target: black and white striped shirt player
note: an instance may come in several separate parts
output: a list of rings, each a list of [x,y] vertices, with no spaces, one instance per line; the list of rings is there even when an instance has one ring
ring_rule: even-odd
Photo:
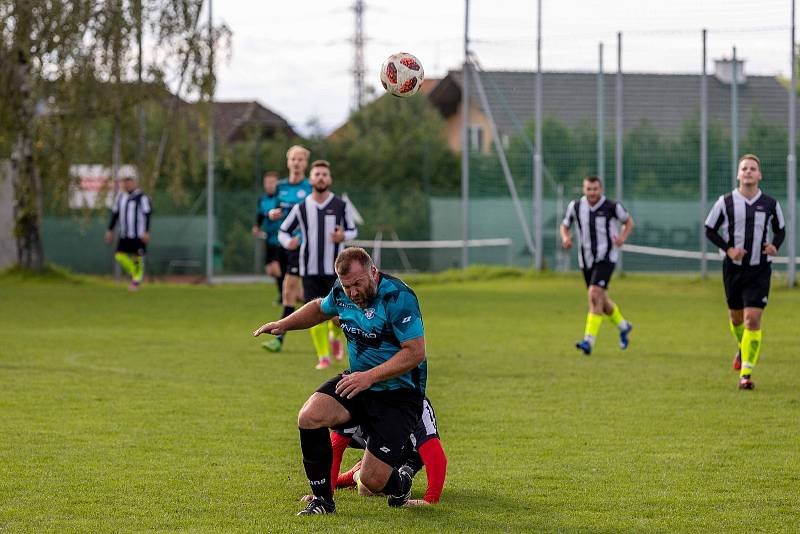
[[[303,279],[305,301],[327,296],[336,280],[336,274],[334,266],[336,258],[344,245],[333,241],[332,234],[339,228],[343,229],[345,241],[355,239],[357,232],[351,207],[348,202],[331,193],[322,203],[318,203],[312,194],[294,206],[280,227],[279,240],[284,247],[288,246],[294,232],[299,229],[301,233],[300,256],[300,275]]]
[[[604,195],[592,206],[585,195],[578,199],[571,201],[566,210],[562,225],[569,230],[574,222],[577,226],[578,255],[579,265],[583,271],[587,287],[593,285],[607,289],[615,266],[619,258],[619,249],[613,242],[620,232],[620,224],[626,223],[629,219],[629,215],[621,203],[607,199]]]
[[[748,199],[737,189],[719,197],[713,206],[705,222],[706,235],[710,241],[720,249],[720,254],[725,258],[723,262],[723,277],[729,309],[739,310],[748,307],[764,308],[767,304],[770,282],[772,257],[765,253],[765,245],[770,244],[769,235],[770,230],[772,235],[771,244],[778,250],[785,237],[785,220],[780,205],[777,200],[759,190],[753,198]],[[728,253],[728,249],[743,249],[745,253],[741,259],[733,260]]]
[[[142,237],[149,233],[152,210],[150,198],[138,188],[130,192],[123,190],[118,195],[113,204],[108,230],[112,231],[119,221],[119,237],[116,251],[129,254],[143,255],[146,249],[146,244]]]

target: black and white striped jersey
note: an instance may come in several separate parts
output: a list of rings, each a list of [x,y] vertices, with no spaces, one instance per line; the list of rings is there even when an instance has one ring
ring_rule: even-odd
[[[785,235],[785,220],[780,205],[777,200],[759,191],[753,198],[748,200],[737,189],[720,197],[713,206],[705,222],[706,234],[712,242],[720,248],[720,254],[727,257],[726,252],[729,247],[741,248],[747,251],[742,260],[733,263],[746,266],[758,266],[772,261],[772,258],[763,253],[763,245],[768,243],[768,230],[772,229],[774,246],[779,247]]]
[[[149,232],[150,221],[150,217],[152,210],[149,197],[137,188],[134,192],[130,193],[123,191],[119,193],[113,204],[111,218],[108,229],[112,231],[118,219],[120,223],[120,230],[119,234],[120,238],[129,239],[141,239],[145,232]]]
[[[567,208],[562,224],[569,229],[574,221],[577,225],[577,240],[579,244],[579,264],[582,269],[590,269],[596,262],[607,261],[615,263],[619,260],[619,249],[613,243],[613,239],[619,235],[620,224],[628,221],[629,215],[621,203],[610,200],[603,195],[594,206],[589,205],[588,199],[584,196],[579,199],[571,201]]]
[[[345,241],[354,239],[357,235],[351,205],[332,194],[321,204],[317,203],[311,194],[293,207],[280,227],[279,240],[285,248],[298,228],[301,233],[300,258],[300,276],[336,275],[334,267],[336,257],[343,247],[343,243],[334,243],[331,237],[337,226],[341,226],[345,235]]]

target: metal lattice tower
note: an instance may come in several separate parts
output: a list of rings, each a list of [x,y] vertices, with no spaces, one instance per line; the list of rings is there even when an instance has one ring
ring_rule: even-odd
[[[353,6],[355,14],[355,34],[353,39],[354,47],[354,58],[353,73],[354,77],[353,106],[353,111],[357,111],[363,106],[365,98],[365,83],[364,78],[365,74],[364,59],[364,45],[363,16],[365,5],[363,0],[356,0]]]

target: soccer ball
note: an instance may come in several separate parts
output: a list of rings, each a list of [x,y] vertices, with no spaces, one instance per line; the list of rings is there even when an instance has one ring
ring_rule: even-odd
[[[385,90],[390,94],[400,97],[408,97],[414,95],[421,87],[424,77],[424,71],[420,62],[414,55],[407,53],[399,53],[389,56],[383,63],[381,69],[380,76],[381,82]]]

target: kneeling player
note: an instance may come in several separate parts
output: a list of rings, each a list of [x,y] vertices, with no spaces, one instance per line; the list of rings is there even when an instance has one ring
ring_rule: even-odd
[[[427,488],[424,498],[407,501],[406,505],[427,505],[439,502],[446,475],[447,459],[441,445],[434,412],[429,400],[424,398],[423,413],[406,446],[398,467],[400,471],[405,471],[412,478],[425,466],[427,477]],[[361,463],[360,459],[348,472],[339,474],[339,469],[346,447],[365,449],[366,441],[359,426],[351,429],[335,430],[330,434],[334,453],[334,459],[331,479],[337,488],[358,486],[360,495],[373,495],[370,491],[358,482]]]

